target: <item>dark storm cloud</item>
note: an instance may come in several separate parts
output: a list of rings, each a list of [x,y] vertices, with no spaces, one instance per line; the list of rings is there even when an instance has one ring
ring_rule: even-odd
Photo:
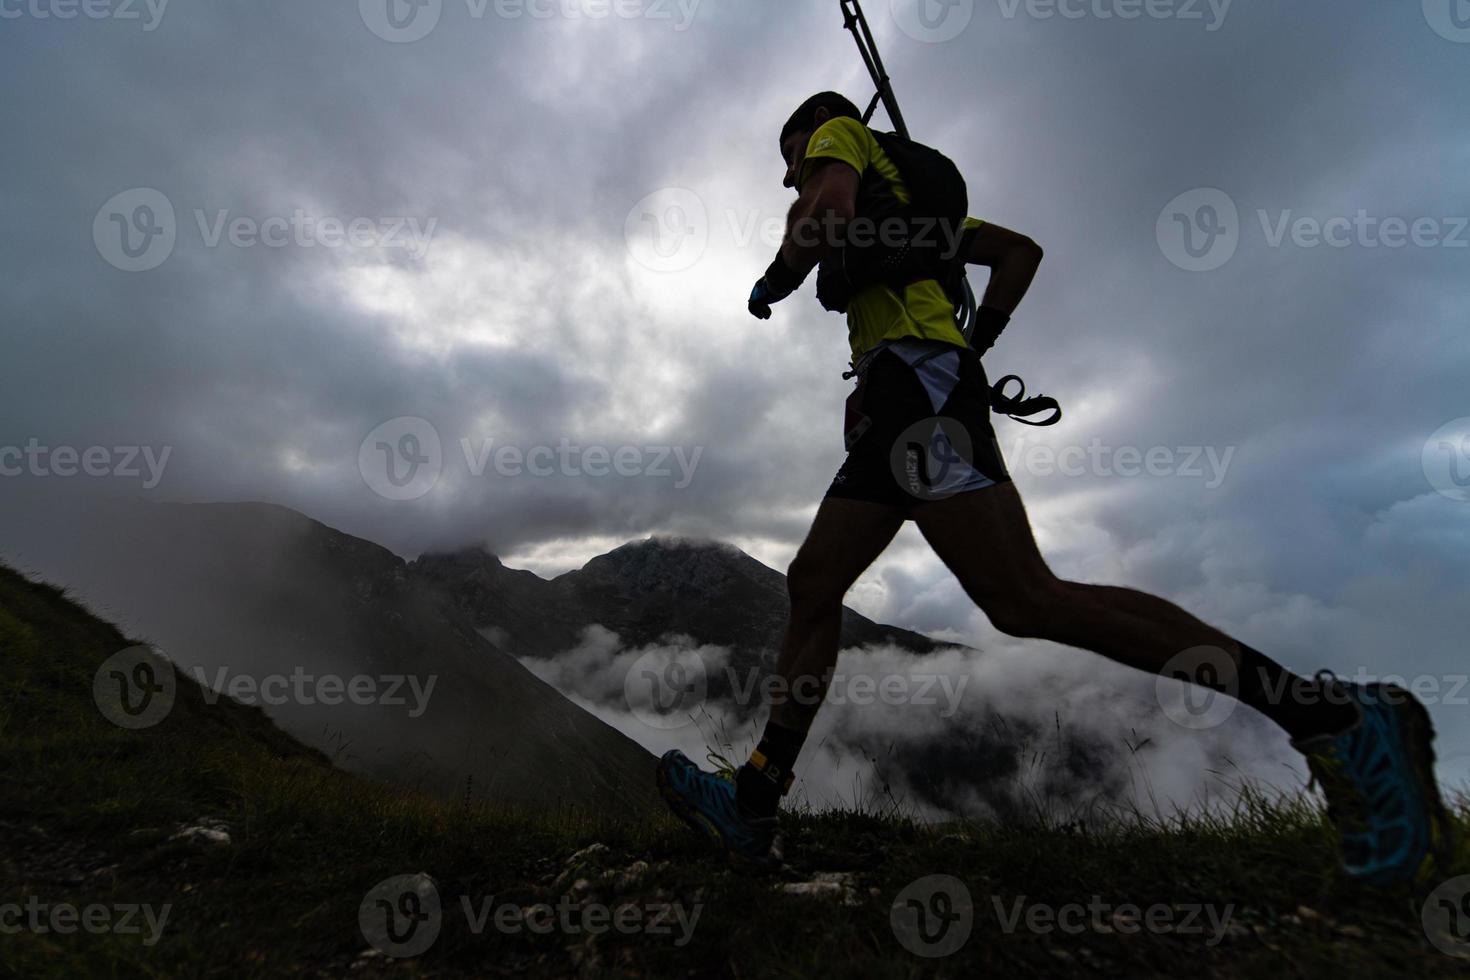
[[[172,446],[159,496],[277,501],[404,553],[477,542],[574,564],[597,542],[662,530],[737,539],[776,564],[788,557],[839,459],[844,331],[803,292],[767,324],[749,319],[742,300],[771,252],[751,222],[779,220],[789,202],[772,137],[796,100],[820,88],[869,91],[833,2],[632,4],[598,17],[595,4],[541,4],[548,17],[446,0],[434,31],[412,44],[375,36],[356,3],[168,4],[157,23],[36,17],[34,3],[0,22],[6,287],[0,293],[0,444]],[[1047,5],[1003,0],[925,8],[969,17],[941,44],[916,37],[913,3],[870,0],[870,13],[913,131],[951,153],[969,175],[973,213],[1033,234],[1049,253],[1035,288],[988,365],[1064,399],[1067,421],[1039,433],[1000,423],[1002,449],[1109,450],[1105,469],[1017,468],[1045,549],[1063,575],[1159,590],[1306,670],[1324,664],[1442,675],[1464,668],[1456,622],[1466,598],[1465,503],[1431,487],[1419,459],[1431,432],[1464,414],[1467,247],[1300,244],[1272,236],[1298,218],[1447,219],[1470,214],[1470,105],[1462,98],[1470,47],[1437,33],[1417,3],[1194,4],[1205,16],[1116,16],[1126,1]],[[974,642],[997,640],[910,531],[854,595],[867,613]],[[688,486],[678,476],[473,475],[461,446],[700,448]],[[103,202],[132,188],[157,188],[176,210],[175,251],[152,271],[124,273],[103,259],[91,233]],[[290,219],[365,219],[380,236],[396,218],[417,221],[427,248],[207,245],[219,218]],[[399,502],[375,493],[358,462],[365,436],[404,415],[428,420],[441,441],[441,477],[426,494]],[[1234,255],[1211,271],[1185,272],[1161,248],[1155,225],[1171,198],[1202,187],[1222,190],[1237,209]],[[667,272],[647,267],[649,228],[671,235],[702,218],[702,252]],[[1169,449],[1167,475],[1124,475],[1117,451]],[[1232,452],[1217,482],[1184,473],[1185,455]],[[700,214],[669,211],[673,188],[692,192]],[[1465,709],[1435,707],[1446,727]]]

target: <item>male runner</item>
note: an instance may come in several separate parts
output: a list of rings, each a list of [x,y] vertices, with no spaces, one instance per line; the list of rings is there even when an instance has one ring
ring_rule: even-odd
[[[1354,878],[1383,885],[1416,877],[1447,844],[1448,824],[1433,773],[1432,729],[1424,707],[1392,684],[1350,684],[1325,673],[1308,681],[1163,599],[1125,588],[1061,581],[1038,552],[1021,499],[1004,466],[989,422],[989,389],[980,361],[1027,292],[1043,251],[1025,235],[969,218],[959,245],[964,262],[990,268],[971,349],[957,329],[952,302],[937,280],[868,285],[853,294],[846,312],[858,386],[848,411],[848,452],[789,571],[790,617],[776,668],[788,692],[810,685],[824,693],[838,655],[842,600],[852,584],[910,519],[998,630],[1071,645],[1158,675],[1179,653],[1213,647],[1224,667],[1214,677],[1182,677],[1238,698],[1286,730],[1323,788],[1331,818],[1340,830],[1344,868]],[[833,249],[833,239],[796,231],[853,222],[877,180],[904,202],[910,197],[901,175],[850,101],[829,91],[804,101],[781,130],[780,147],[787,166],[784,184],[798,191],[780,252],[750,296],[750,312],[764,319]],[[793,782],[792,769],[820,703],[787,698],[775,703],[757,748],[732,781],[703,771],[676,749],[658,762],[658,786],[675,812],[699,830],[716,836],[732,854],[761,864],[780,859],[774,843],[778,802]],[[936,457],[946,464],[936,479],[932,467]]]

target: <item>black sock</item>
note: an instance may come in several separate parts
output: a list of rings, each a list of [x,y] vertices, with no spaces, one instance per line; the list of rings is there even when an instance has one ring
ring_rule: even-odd
[[[1296,740],[1319,735],[1337,734],[1352,726],[1358,719],[1358,709],[1338,696],[1331,687],[1317,680],[1300,677],[1254,649],[1241,643],[1240,652],[1237,699],[1266,715]]]
[[[806,736],[805,732],[796,731],[769,721],[750,761],[738,769],[736,780],[737,802],[741,809],[755,817],[770,817],[775,815],[780,799],[792,781],[791,772]]]

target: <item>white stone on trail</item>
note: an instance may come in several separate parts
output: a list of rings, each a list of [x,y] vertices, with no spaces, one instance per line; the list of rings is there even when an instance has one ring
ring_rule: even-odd
[[[232,839],[228,830],[228,825],[222,821],[210,818],[204,818],[191,825],[183,825],[169,840],[202,841],[208,843],[226,845],[231,843]]]
[[[777,890],[789,894],[821,899],[839,901],[846,905],[853,906],[861,904],[862,899],[852,874],[844,872],[818,872],[811,881],[801,882],[788,882],[777,885]]]
[[[608,846],[601,843],[593,843],[570,856],[564,864],[565,867],[573,867],[609,852]]]

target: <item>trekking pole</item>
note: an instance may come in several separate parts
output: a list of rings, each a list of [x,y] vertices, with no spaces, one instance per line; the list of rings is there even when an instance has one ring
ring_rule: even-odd
[[[876,87],[876,91],[862,118],[864,126],[869,123],[879,103],[883,104],[896,133],[906,139],[910,138],[907,126],[897,103],[890,78],[884,67],[869,25],[858,0],[840,0],[844,18],[844,27],[852,33],[864,62]],[[967,344],[971,341],[974,328],[976,300],[967,275],[961,272],[962,302],[956,312],[956,324]]]
[[[890,79],[884,68],[868,23],[857,0],[840,0],[844,17],[844,27],[852,33],[876,87],[876,92],[861,121],[867,126],[878,104],[882,102],[898,135],[908,139],[909,133],[897,104]]]

